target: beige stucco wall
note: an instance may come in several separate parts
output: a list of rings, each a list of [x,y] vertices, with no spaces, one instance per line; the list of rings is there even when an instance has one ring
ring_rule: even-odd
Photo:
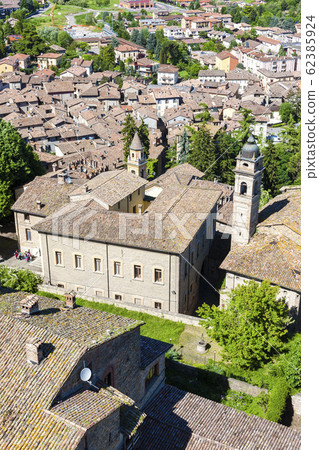
[[[30,219],[29,221],[24,219],[24,213],[14,212],[16,231],[18,236],[19,242],[20,248],[19,246],[20,251],[24,252],[30,250],[32,255],[39,256],[40,250],[40,240],[38,232],[30,228],[43,219],[43,217],[33,215],[29,215]],[[27,242],[26,235],[26,229],[31,230],[31,236],[32,240]]]
[[[160,302],[163,310],[178,312],[179,284],[179,256],[170,254],[110,244],[41,234],[42,256],[42,263],[45,276],[44,281],[50,281],[53,285],[62,284],[66,290],[74,289],[80,296],[81,292],[91,295],[113,298],[117,295],[121,295],[124,302],[154,307],[155,302]],[[154,268],[163,269],[163,283],[154,283]],[[142,277],[140,281],[133,278],[133,268],[134,264],[142,266]],[[74,264],[75,254],[82,255],[82,269],[75,269]],[[102,259],[102,269],[100,273],[94,272],[94,258]],[[55,264],[55,250],[63,253],[63,264],[59,266]],[[114,275],[114,261],[121,262],[121,275]]]

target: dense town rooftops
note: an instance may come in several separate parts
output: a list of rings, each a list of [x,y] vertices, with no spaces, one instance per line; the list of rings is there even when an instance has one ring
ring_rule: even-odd
[[[66,183],[62,184],[58,184],[57,178],[44,176],[40,177],[37,177],[31,182],[26,185],[23,193],[13,205],[12,210],[18,212],[24,212],[45,217],[53,212],[57,210],[65,204],[69,202],[69,195],[78,185]]]
[[[97,346],[104,342],[141,325],[143,322],[88,308],[78,306],[72,310],[68,310],[61,301],[44,297],[38,297],[38,306],[39,310],[37,313],[27,317],[20,313],[20,302],[28,296],[22,292],[1,295],[0,317],[5,316],[13,317],[19,322],[25,322],[39,329],[45,330],[66,340],[74,342],[80,347],[89,348]]]
[[[128,435],[135,432],[145,416],[136,407],[131,399],[114,388],[104,386],[98,381],[98,392],[85,389],[78,390],[66,399],[61,399],[60,394],[62,388],[88,349],[141,324],[141,322],[86,308],[77,307],[66,312],[62,302],[55,300],[36,296],[39,304],[39,311],[29,316],[20,313],[19,303],[29,294],[20,292],[8,293],[0,291],[0,374],[1,378],[0,409],[1,420],[0,441],[1,448],[11,449],[24,448],[76,449],[87,430],[106,417],[115,412],[121,407],[121,429]],[[41,359],[39,363],[32,363],[28,358],[28,349],[29,345],[41,347]]]
[[[98,177],[96,177],[86,183],[87,191],[83,192],[83,188],[79,188],[73,191],[71,198],[74,199],[77,197],[81,200],[85,200],[93,199],[102,204],[113,206],[120,201],[146,184],[148,184],[146,180],[123,169],[101,173]]]
[[[194,188],[182,186],[176,181],[175,185],[160,193],[143,214],[133,214],[107,210],[94,200],[71,203],[37,224],[33,228],[43,233],[58,234],[75,238],[85,238],[94,226],[94,237],[89,238],[95,241],[131,247],[143,248],[155,251],[174,253],[179,253],[185,250],[215,206],[220,196],[220,192],[209,189]],[[185,214],[189,215],[182,228],[174,221],[174,217],[181,221]],[[76,230],[73,223],[77,223]],[[159,222],[159,214],[161,214],[161,219]],[[201,203],[197,202],[200,197]]]
[[[139,431],[139,438],[135,448],[142,450],[148,448],[159,450],[167,448],[200,449],[211,450],[240,449],[244,448],[251,449],[261,448],[299,450],[301,445],[301,437],[299,432],[284,426],[234,409],[205,398],[178,389],[172,386],[166,385],[150,403],[145,409],[146,417]]]

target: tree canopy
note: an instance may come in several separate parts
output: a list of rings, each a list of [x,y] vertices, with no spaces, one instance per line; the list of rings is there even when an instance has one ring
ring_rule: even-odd
[[[253,281],[246,284],[241,285],[232,290],[229,296],[229,301],[227,309],[222,309],[204,304],[196,311],[202,319],[206,319],[202,323],[209,337],[217,341],[223,348],[222,354],[224,360],[244,369],[256,369],[266,362],[270,360],[272,356],[283,349],[286,336],[288,332],[288,325],[293,321],[289,316],[289,312],[284,300],[277,300],[279,287],[272,287],[268,281],[264,281],[260,284]]]
[[[10,123],[0,119],[0,202],[0,218],[10,215],[10,209],[14,201],[14,189],[19,186],[31,181],[37,175],[42,175],[44,171],[36,153],[34,153],[32,147],[25,143],[20,135]]]

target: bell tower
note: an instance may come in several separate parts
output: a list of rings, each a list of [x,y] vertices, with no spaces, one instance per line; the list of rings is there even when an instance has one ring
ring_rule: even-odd
[[[144,151],[144,147],[139,137],[137,132],[136,132],[130,146],[130,153],[127,160],[127,170],[132,173],[146,179],[147,177],[147,162],[146,155]]]
[[[255,141],[254,137],[250,135],[249,139],[243,147],[241,152],[236,159],[235,178],[234,198],[233,203],[232,234],[231,242],[232,246],[235,244],[247,244],[254,233],[258,222],[258,214],[261,189],[261,183],[263,168],[263,157],[260,153],[259,148]]]

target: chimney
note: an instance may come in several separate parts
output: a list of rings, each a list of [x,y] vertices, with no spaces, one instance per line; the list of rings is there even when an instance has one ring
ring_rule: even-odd
[[[53,172],[56,172],[57,166],[56,162],[55,164],[54,162],[52,165]]]
[[[27,360],[33,364],[39,364],[41,361],[43,357],[43,352],[41,347],[42,341],[36,337],[31,337],[27,339],[26,344],[26,354]]]
[[[36,201],[37,205],[37,209],[40,210],[41,210],[41,206],[42,206],[41,204],[41,200],[38,200]]]
[[[66,307],[72,309],[74,309],[76,306],[76,296],[74,291],[72,291],[70,292],[65,294],[66,303]]]
[[[87,184],[84,184],[82,187],[84,193],[88,192],[88,188]]]
[[[138,204],[138,213],[141,214],[142,214],[143,205],[142,204]]]
[[[33,314],[38,311],[38,298],[36,295],[32,294],[30,295],[29,295],[20,301],[21,311],[21,313],[29,315]]]
[[[59,185],[63,185],[64,183],[64,174],[58,174],[58,183]]]

